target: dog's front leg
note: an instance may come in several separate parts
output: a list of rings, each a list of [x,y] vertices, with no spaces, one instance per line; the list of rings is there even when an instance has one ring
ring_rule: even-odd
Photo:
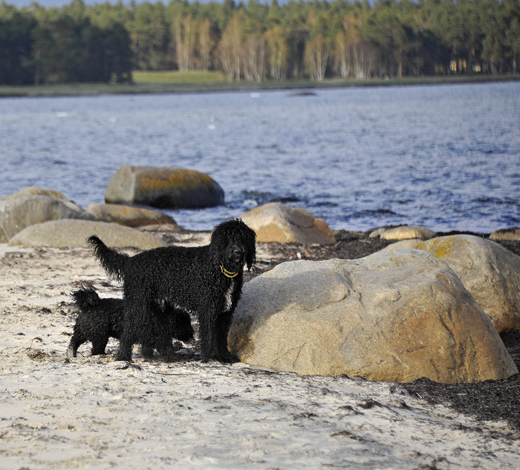
[[[230,363],[236,362],[239,360],[229,352],[228,347],[228,336],[233,314],[230,310],[221,314],[217,321],[217,334],[216,336],[217,346],[221,362]]]
[[[219,345],[219,334],[222,334],[222,329],[219,322],[220,316],[217,309],[214,307],[199,310],[199,328],[201,356],[202,362],[207,362],[210,360],[216,360],[220,362],[230,362],[222,354]]]
[[[218,315],[213,311],[199,316],[201,359],[202,362],[207,362],[210,360],[215,360],[224,363],[231,363],[236,362],[236,358],[228,351],[227,344],[227,337],[231,320],[232,314],[228,312]]]
[[[199,320],[199,334],[200,338],[201,362],[207,362],[212,359],[217,359],[217,350],[215,338],[215,318],[216,314],[214,309],[208,308],[199,310],[198,314]]]

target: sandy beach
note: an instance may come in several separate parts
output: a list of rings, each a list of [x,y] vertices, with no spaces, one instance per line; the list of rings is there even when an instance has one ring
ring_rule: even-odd
[[[376,383],[357,378],[301,376],[291,373],[278,373],[241,364],[200,363],[195,344],[179,344],[182,363],[144,362],[136,349],[132,363],[113,361],[118,341],[109,342],[106,356],[90,356],[90,344],[81,346],[76,359],[65,358],[76,315],[69,294],[84,282],[91,282],[102,297],[122,297],[121,285],[108,279],[89,249],[19,248],[0,245],[0,466],[1,470],[79,468],[159,469],[163,468],[232,469],[354,468],[359,469],[417,469],[520,468],[520,429],[499,415],[492,420],[468,407],[467,412],[451,405],[445,391],[464,399],[464,388]],[[359,257],[381,248],[378,241],[346,236],[333,248],[258,244],[258,274],[285,259],[335,257],[353,240]],[[160,234],[169,242],[190,245],[203,242],[208,233],[171,233]],[[519,385],[517,377],[501,390],[511,404],[518,404]],[[434,399],[436,389],[443,390],[438,401]],[[468,394],[475,403],[480,397]]]

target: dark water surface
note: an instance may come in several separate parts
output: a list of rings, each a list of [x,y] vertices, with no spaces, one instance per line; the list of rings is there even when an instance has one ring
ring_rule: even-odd
[[[294,96],[286,91],[158,95],[0,99],[0,198],[30,185],[55,189],[84,207],[91,202],[103,202],[106,184],[121,165],[149,165],[191,168],[210,174],[226,192],[226,206],[204,210],[171,212],[179,224],[190,229],[209,229],[222,220],[239,215],[272,199],[296,200],[288,204],[300,206],[325,219],[333,229],[364,230],[387,224],[422,224],[436,231],[465,230],[488,233],[499,228],[520,226],[520,82],[511,83],[317,90],[315,96]]]

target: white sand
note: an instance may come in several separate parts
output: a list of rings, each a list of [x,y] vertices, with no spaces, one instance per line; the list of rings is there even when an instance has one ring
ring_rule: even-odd
[[[108,279],[88,249],[23,249],[0,246],[0,469],[118,468],[125,469],[245,469],[345,468],[362,469],[417,469],[520,468],[520,440],[506,439],[505,434],[519,435],[502,421],[481,423],[441,406],[432,406],[407,394],[398,384],[373,383],[357,379],[320,377],[300,377],[291,373],[274,373],[242,364],[226,365],[192,362],[169,364],[158,362],[145,363],[137,356],[132,364],[112,361],[118,342],[110,341],[107,356],[90,357],[90,345],[82,345],[77,358],[67,361],[65,355],[75,319],[71,313],[70,292],[78,288],[80,281],[91,281],[102,296],[121,296],[121,288]]]

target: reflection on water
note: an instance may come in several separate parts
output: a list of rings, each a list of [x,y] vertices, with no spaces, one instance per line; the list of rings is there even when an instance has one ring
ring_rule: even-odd
[[[317,91],[315,95],[296,95],[290,92],[230,93],[49,98],[0,99],[0,156],[3,171],[0,177],[0,197],[34,184],[58,190],[82,206],[103,200],[105,187],[114,172],[123,164],[192,168],[209,174],[225,189],[227,206],[195,211],[173,211],[172,216],[186,228],[207,229],[227,218],[238,216],[256,205],[275,199],[303,207],[326,220],[333,229],[365,230],[385,224],[422,224],[438,231],[467,230],[486,232],[520,224],[520,83],[335,89]]]

